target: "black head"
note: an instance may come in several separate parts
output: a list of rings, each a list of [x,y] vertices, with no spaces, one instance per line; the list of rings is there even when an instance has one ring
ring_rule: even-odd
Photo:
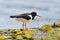
[[[33,12],[31,13],[32,17],[32,21],[34,19],[37,14],[36,12]]]
[[[32,16],[36,16],[38,14],[36,12],[32,12],[31,14]]]

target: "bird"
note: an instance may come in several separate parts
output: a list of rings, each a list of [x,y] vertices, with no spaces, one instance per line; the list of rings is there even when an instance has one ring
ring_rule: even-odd
[[[26,30],[27,29],[26,24],[27,23],[33,20],[35,20],[33,19],[37,16],[41,18],[43,16],[38,15],[38,13],[36,12],[32,12],[30,13],[25,13],[18,15],[10,16],[10,18],[14,18],[18,21],[24,23],[22,25],[24,30]]]

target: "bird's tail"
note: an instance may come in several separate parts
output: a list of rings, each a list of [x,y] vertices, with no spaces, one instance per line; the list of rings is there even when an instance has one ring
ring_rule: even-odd
[[[16,18],[16,16],[10,16],[10,18]]]

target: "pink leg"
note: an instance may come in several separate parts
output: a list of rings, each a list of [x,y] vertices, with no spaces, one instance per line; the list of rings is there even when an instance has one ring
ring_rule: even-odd
[[[26,28],[26,22],[25,24],[25,30]]]
[[[23,26],[23,30],[24,28],[24,22],[22,26]]]
[[[27,29],[26,24],[25,22],[25,29]]]
[[[26,30],[27,28],[26,27],[26,23],[23,23],[23,29]]]

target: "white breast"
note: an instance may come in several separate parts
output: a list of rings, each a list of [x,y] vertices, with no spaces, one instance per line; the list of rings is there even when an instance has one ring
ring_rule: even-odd
[[[23,18],[16,18],[16,20],[21,22],[26,23],[29,21]]]
[[[30,21],[32,20],[27,20],[23,18],[16,18],[15,20],[25,23],[29,22]]]

